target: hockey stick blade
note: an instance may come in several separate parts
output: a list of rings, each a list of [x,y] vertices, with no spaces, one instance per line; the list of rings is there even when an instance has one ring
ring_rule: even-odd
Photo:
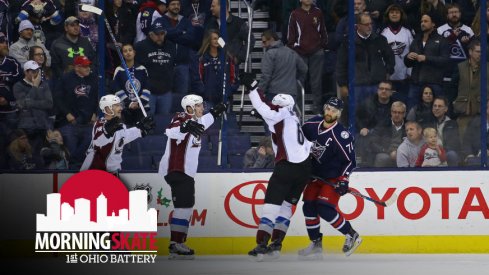
[[[98,15],[101,15],[103,12],[103,10],[94,6],[89,5],[85,4],[82,4],[81,6],[81,10],[84,11],[94,13]]]
[[[391,205],[397,201],[397,196],[394,192],[391,197],[385,201],[386,206],[390,206]]]

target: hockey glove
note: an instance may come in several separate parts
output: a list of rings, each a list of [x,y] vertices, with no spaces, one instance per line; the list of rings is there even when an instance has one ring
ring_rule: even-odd
[[[118,117],[113,117],[113,118],[109,120],[104,124],[103,129],[104,135],[108,138],[112,137],[116,131],[117,131],[124,128],[123,127],[122,120]]]
[[[180,127],[180,132],[185,133],[189,133],[193,135],[194,137],[198,137],[203,134],[204,130],[204,126],[193,120],[190,119],[186,121],[182,123],[182,124]]]
[[[155,127],[156,126],[152,116],[146,116],[148,117],[144,117],[140,122],[139,120],[136,124],[136,127],[140,129],[142,137],[146,136],[146,135],[150,134]]]
[[[227,106],[223,103],[218,103],[218,104],[214,106],[214,107],[210,109],[210,112],[215,119],[219,118],[222,113],[226,111]]]
[[[347,178],[340,178],[338,182],[336,184],[335,191],[341,196],[342,196],[348,193],[349,189],[349,182]]]
[[[251,73],[242,73],[240,76],[241,84],[242,84],[247,88],[248,92],[249,92],[257,88],[258,84],[258,81],[254,78],[256,78],[255,74]]]

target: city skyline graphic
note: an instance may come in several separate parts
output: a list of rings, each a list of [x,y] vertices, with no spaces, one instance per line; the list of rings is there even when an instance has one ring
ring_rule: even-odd
[[[90,220],[91,204],[90,200],[83,198],[74,199],[74,207],[67,202],[61,203],[63,196],[59,193],[46,194],[47,205],[46,214],[36,214],[36,226],[38,232],[88,232],[107,231],[111,232],[115,231],[128,232],[157,232],[157,211],[153,208],[148,209],[147,194],[147,190],[135,190],[129,192],[129,209],[125,208],[119,209],[117,214],[113,211],[108,215],[107,205],[108,200],[102,191],[96,200],[96,222]]]

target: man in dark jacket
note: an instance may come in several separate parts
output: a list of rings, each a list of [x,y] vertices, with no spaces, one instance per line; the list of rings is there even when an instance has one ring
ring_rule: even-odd
[[[355,55],[355,100],[357,107],[361,100],[374,94],[377,92],[377,86],[382,80],[389,79],[389,76],[394,72],[395,62],[395,57],[391,48],[388,44],[386,38],[373,32],[372,19],[368,13],[361,13],[356,15]],[[341,96],[344,97],[348,96],[348,41],[344,40],[338,51],[337,72],[337,81],[340,88]]]
[[[174,93],[182,95],[186,95],[189,91],[189,85],[191,54],[191,50],[198,50],[198,49],[203,38],[203,28],[200,26],[193,26],[190,20],[179,14],[180,13],[181,5],[180,0],[169,0],[167,3],[167,12],[161,17],[155,20],[155,23],[160,22],[166,30],[166,34],[165,39],[170,41],[176,44],[176,49],[174,75],[175,79],[174,84]]]
[[[416,104],[421,95],[421,87],[428,84],[431,86],[435,96],[443,95],[441,87],[443,79],[444,69],[449,63],[449,45],[445,38],[439,35],[436,31],[435,24],[430,15],[424,14],[421,18],[421,28],[422,32],[417,35],[409,48],[409,52],[404,58],[404,62],[407,67],[412,68],[411,78],[412,82],[409,89],[407,106],[408,110]]]
[[[73,71],[65,73],[61,79],[60,83],[57,87],[54,99],[55,107],[58,111],[56,125],[62,134],[65,144],[70,152],[73,162],[80,164],[84,160],[85,152],[90,144],[91,140],[91,132],[93,123],[97,120],[96,116],[98,100],[98,79],[96,74],[92,72],[90,68],[91,62],[86,56],[80,56],[75,58],[73,63],[74,67]]]
[[[150,102],[150,110],[154,110],[155,113],[160,114],[169,114],[171,110],[174,87],[175,48],[176,48],[174,43],[166,39],[167,32],[162,23],[157,21],[151,26],[151,30],[148,37],[135,45],[136,55],[136,62],[146,67],[149,75],[149,88],[151,91],[153,98]]]

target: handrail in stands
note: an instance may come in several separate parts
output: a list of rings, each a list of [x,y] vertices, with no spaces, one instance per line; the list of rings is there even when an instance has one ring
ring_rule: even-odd
[[[250,57],[250,49],[251,37],[253,22],[253,11],[250,5],[247,1],[243,0],[242,0],[245,4],[247,9],[248,17],[248,30],[247,43],[246,56],[244,68],[244,72],[247,73],[249,68],[251,72],[251,68],[248,67],[250,62],[249,63]],[[238,122],[238,126],[241,131],[243,115],[244,101],[245,88],[243,84],[242,89],[241,96],[240,109]],[[238,1],[238,6],[239,8],[238,13],[240,16],[241,12],[241,1]]]

